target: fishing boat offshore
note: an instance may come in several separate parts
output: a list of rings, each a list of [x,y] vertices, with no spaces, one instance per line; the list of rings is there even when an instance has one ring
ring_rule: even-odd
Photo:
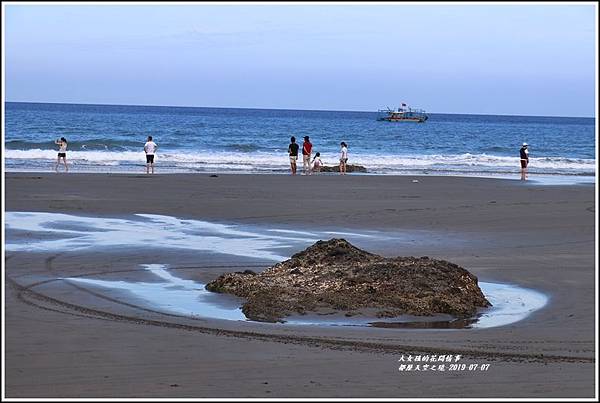
[[[388,107],[387,109],[383,110],[378,110],[379,115],[378,115],[377,121],[400,122],[412,122],[423,123],[428,120],[428,116],[424,110],[420,109],[414,109],[410,107],[405,103],[402,103],[401,106],[397,110],[393,110]]]

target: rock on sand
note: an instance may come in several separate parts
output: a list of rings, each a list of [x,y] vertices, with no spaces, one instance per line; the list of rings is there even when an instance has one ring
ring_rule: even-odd
[[[206,285],[206,289],[213,292],[233,294],[246,299],[241,311],[251,320],[270,322],[284,321],[286,316],[296,313],[303,314],[325,308],[354,313],[363,308],[376,309],[378,317],[395,317],[403,314],[418,315],[450,314],[459,317],[473,316],[478,309],[490,306],[479,287],[477,277],[455,264],[442,260],[431,259],[427,257],[403,257],[385,258],[359,249],[343,239],[332,239],[328,241],[319,241],[305,250],[294,255],[289,259],[273,266],[258,274],[250,270],[225,274]]]

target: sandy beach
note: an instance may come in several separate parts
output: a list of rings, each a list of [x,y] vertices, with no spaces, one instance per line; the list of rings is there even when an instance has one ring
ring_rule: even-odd
[[[5,250],[6,343],[6,397],[349,397],[382,398],[435,397],[595,397],[595,189],[593,185],[542,185],[518,180],[423,176],[334,176],[167,174],[99,174],[7,173],[5,177],[5,212],[48,212],[79,216],[124,219],[135,214],[150,214],[283,231],[379,232],[403,235],[386,241],[358,240],[359,246],[384,256],[427,256],[455,262],[484,281],[512,284],[542,292],[550,298],[546,306],[520,321],[508,325],[483,329],[394,329],[342,326],[293,326],[187,317],[167,313],[130,299],[121,291],[101,291],[59,280],[66,277],[102,276],[108,279],[153,282],[152,276],[140,269],[140,264],[166,264],[183,278],[205,283],[228,271],[265,269],[273,263],[247,256],[161,248],[162,239],[150,240],[141,248],[114,247],[47,251]],[[402,355],[460,355],[463,364],[490,364],[487,371],[403,372],[398,369]],[[24,244],[40,240],[38,233],[6,230],[7,241],[17,239]],[[302,249],[287,245],[280,252],[288,256]]]

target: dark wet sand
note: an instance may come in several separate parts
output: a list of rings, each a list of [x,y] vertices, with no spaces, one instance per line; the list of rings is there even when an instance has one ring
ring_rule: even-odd
[[[595,190],[592,185],[537,186],[519,181],[444,177],[402,177],[350,176],[291,177],[282,175],[182,175],[54,174],[8,173],[6,177],[6,211],[42,211],[89,215],[122,215],[152,213],[224,222],[286,226],[386,230],[435,231],[438,241],[381,245],[375,253],[443,258],[463,266],[484,281],[509,282],[549,293],[549,305],[524,320],[504,327],[472,330],[417,330],[377,328],[293,327],[175,317],[119,303],[116,295],[90,293],[56,281],[56,277],[101,273],[139,278],[139,263],[165,263],[202,282],[223,272],[247,267],[257,270],[267,266],[245,258],[214,257],[190,252],[135,251],[123,253],[74,251],[55,254],[6,252],[6,397],[516,397],[594,397],[595,343]],[[398,361],[402,354],[463,354],[461,364],[491,364],[486,372],[398,372]]]

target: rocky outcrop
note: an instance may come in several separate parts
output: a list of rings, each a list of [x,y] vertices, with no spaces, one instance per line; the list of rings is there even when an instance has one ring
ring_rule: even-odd
[[[363,166],[357,165],[346,165],[346,172],[348,173],[357,172],[366,173],[367,169]],[[336,166],[325,166],[321,167],[321,172],[338,172],[339,174],[339,165],[334,165]]]
[[[358,249],[343,239],[334,239],[327,241],[319,241],[305,250],[294,255],[288,260],[275,265],[258,274],[249,270],[225,274],[205,286],[208,291],[233,294],[246,299],[241,311],[251,320],[271,322],[282,321],[287,316],[294,313],[302,314],[324,308],[332,308],[352,315],[357,313],[363,308],[376,308],[378,317],[393,317],[403,314],[418,315],[449,314],[459,317],[467,317],[476,313],[477,309],[490,306],[479,287],[477,277],[455,264],[426,257],[404,257],[386,258]]]

